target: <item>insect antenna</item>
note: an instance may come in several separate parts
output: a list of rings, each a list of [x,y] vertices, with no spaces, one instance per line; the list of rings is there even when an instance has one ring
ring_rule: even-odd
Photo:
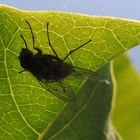
[[[83,44],[76,48],[72,50],[70,50],[68,54],[64,57],[62,61],[65,61],[68,57],[70,55],[74,52],[82,47],[92,41],[91,39],[89,40]]]
[[[25,39],[22,34],[20,36],[24,42],[26,48],[28,49],[27,43]]]
[[[51,49],[57,58],[59,58],[57,54],[53,48],[52,44],[51,43],[49,33],[48,29],[49,27],[49,23],[47,21],[47,36],[49,45]]]
[[[33,31],[31,26],[29,22],[26,20],[26,22],[30,29],[32,37],[33,47],[38,53],[38,54],[42,54],[42,53],[41,49],[40,49],[36,47],[35,46],[35,39]]]

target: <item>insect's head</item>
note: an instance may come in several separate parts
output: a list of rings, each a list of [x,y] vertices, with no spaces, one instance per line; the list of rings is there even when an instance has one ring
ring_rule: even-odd
[[[34,55],[32,51],[27,48],[22,48],[19,56],[20,61],[23,57],[23,59],[32,57]]]
[[[34,55],[33,54],[31,50],[30,52],[30,50],[26,48],[22,48],[22,49],[19,56],[20,64],[24,69],[28,70],[29,66],[28,66],[30,61],[32,60]]]
[[[20,35],[23,40],[25,44],[25,48],[22,48],[19,56],[20,64],[24,69],[28,70],[29,66],[28,67],[29,61],[31,61],[33,59],[34,55],[32,51],[28,49],[27,44],[23,36],[21,35]]]

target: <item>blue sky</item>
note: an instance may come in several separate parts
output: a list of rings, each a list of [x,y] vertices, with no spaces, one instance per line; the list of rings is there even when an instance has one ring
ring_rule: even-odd
[[[140,0],[116,0],[117,1],[109,0],[104,1],[98,0],[37,0],[26,0],[22,1],[18,0],[0,0],[0,4],[6,4],[15,7],[25,10],[54,10],[65,11],[83,13],[92,15],[109,16],[120,17],[133,19],[138,20],[140,20]],[[140,46],[137,46],[136,48],[129,50],[129,56],[130,56],[133,63],[139,73],[140,73]]]

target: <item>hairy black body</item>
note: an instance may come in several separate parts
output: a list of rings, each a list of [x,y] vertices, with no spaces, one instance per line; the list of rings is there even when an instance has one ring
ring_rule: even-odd
[[[19,59],[20,59],[20,63],[22,67],[26,70],[30,72],[35,76],[42,79],[47,79],[48,81],[52,80],[51,81],[61,80],[73,72],[74,68],[72,65],[65,63],[56,57],[51,55],[45,55],[38,53],[34,55],[30,50],[22,49]]]
[[[35,42],[35,40],[33,32],[31,26],[27,20],[26,22],[30,29],[32,36],[33,44],[33,48],[38,52],[35,54],[28,48],[27,43],[25,39],[22,34],[20,35],[22,39],[24,42],[26,48],[22,48],[19,57],[21,67],[25,69],[19,73],[24,71],[28,71],[33,74],[43,87],[52,93],[60,99],[65,100],[63,101],[71,102],[75,100],[76,99],[75,96],[74,92],[69,89],[70,87],[64,83],[63,84],[63,79],[75,72],[76,72],[78,68],[76,68],[72,65],[65,62],[64,62],[68,57],[71,54],[75,51],[79,49],[88,43],[92,41],[90,40],[88,41],[82,45],[75,49],[70,51],[63,59],[60,59],[55,51],[52,46],[50,40],[48,28],[49,27],[49,23],[47,23],[47,34],[49,45],[51,48],[54,54],[55,55],[47,54],[42,54],[42,50],[34,46]],[[87,70],[82,69],[83,72]]]

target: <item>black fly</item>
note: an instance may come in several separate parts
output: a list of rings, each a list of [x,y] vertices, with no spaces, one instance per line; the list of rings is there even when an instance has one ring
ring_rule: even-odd
[[[85,69],[78,68],[73,66],[73,65],[66,63],[65,61],[68,57],[70,55],[74,52],[82,47],[92,41],[93,40],[89,40],[80,46],[75,49],[72,50],[62,59],[61,60],[55,51],[51,43],[48,29],[49,27],[49,23],[47,23],[47,36],[49,45],[54,55],[48,54],[42,54],[42,50],[36,47],[35,46],[35,39],[33,31],[28,21],[26,21],[26,23],[28,26],[31,32],[33,45],[33,49],[34,49],[38,52],[35,54],[30,50],[29,49],[26,41],[23,35],[21,34],[20,36],[22,39],[25,45],[25,48],[22,48],[19,57],[21,67],[25,69],[19,73],[26,71],[28,71],[33,74],[42,86],[47,90],[60,99],[65,101],[67,102],[71,102],[75,101],[76,97],[73,90],[69,87],[69,84],[65,84],[67,83],[63,81],[64,79],[72,74],[77,73],[77,75],[83,74],[84,73],[91,74],[91,72]]]

